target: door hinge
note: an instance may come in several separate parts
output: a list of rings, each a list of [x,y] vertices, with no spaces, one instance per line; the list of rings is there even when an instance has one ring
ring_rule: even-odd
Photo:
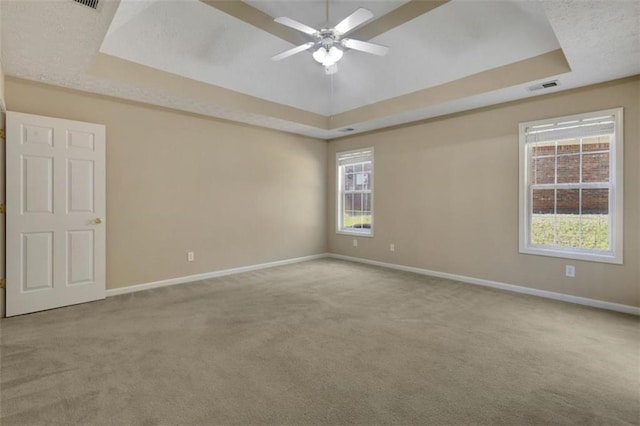
[[[5,204],[4,203],[0,203],[0,214],[5,214],[6,210]]]
[[[6,282],[4,278],[0,278],[0,289],[4,289],[6,284]]]
[[[1,129],[0,127],[0,139],[5,139],[5,129]]]

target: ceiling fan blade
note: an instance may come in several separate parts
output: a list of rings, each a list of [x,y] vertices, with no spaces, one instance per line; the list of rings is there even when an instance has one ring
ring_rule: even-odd
[[[309,42],[302,45],[293,48],[276,55],[271,58],[273,61],[277,61],[281,60],[298,53],[309,49],[310,48],[316,43],[313,42]]]
[[[348,39],[343,39],[341,42],[343,46],[352,49],[381,56],[384,56],[388,53],[389,49],[388,47],[368,42],[358,40]]]
[[[334,28],[340,35],[344,35],[351,31],[360,25],[369,20],[375,15],[369,10],[364,8],[360,8],[337,24]]]
[[[313,28],[287,17],[279,17],[274,19],[274,21],[280,24],[284,25],[302,32],[307,34],[313,36],[319,32],[319,31]]]

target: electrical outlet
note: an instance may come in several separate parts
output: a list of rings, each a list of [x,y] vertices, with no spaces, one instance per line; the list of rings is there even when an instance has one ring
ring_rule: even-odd
[[[390,251],[393,252],[395,251],[395,244],[391,243],[390,246]]]
[[[358,242],[357,239],[353,239],[353,247],[357,247],[358,246]]]
[[[568,277],[575,277],[575,266],[573,265],[566,265],[565,268],[565,275]]]
[[[195,260],[195,256],[193,251],[189,251],[187,254],[187,258],[188,262],[193,262]]]

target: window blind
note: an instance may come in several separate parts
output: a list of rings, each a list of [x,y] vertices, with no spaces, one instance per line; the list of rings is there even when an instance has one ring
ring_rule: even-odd
[[[613,135],[615,131],[615,124],[613,116],[598,117],[572,121],[552,123],[527,127],[525,130],[525,143],[546,142],[600,136]]]
[[[361,150],[363,151],[352,152],[348,153],[340,154],[338,158],[338,165],[341,166],[359,163],[369,161],[371,161],[372,155],[372,150]]]

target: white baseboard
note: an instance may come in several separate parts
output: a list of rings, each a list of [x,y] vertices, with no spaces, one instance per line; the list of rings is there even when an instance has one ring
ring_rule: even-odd
[[[640,307],[609,302],[554,292],[487,280],[464,276],[401,265],[330,253],[328,257],[377,266],[420,274],[449,279],[466,283],[489,287],[551,299],[625,313],[640,316]]]
[[[107,290],[105,295],[108,297],[151,289],[196,281],[279,266],[291,264],[328,257],[338,259],[366,264],[431,276],[449,279],[456,281],[541,297],[635,315],[640,316],[640,307],[609,302],[527,287],[442,272],[355,257],[329,253],[314,255],[234,268],[187,276]]]
[[[265,263],[209,272],[164,280],[123,287],[111,289],[107,289],[106,296],[108,297],[131,293],[150,289],[180,284],[240,273],[296,263],[323,258],[326,258],[329,254],[324,253],[313,255]]]

